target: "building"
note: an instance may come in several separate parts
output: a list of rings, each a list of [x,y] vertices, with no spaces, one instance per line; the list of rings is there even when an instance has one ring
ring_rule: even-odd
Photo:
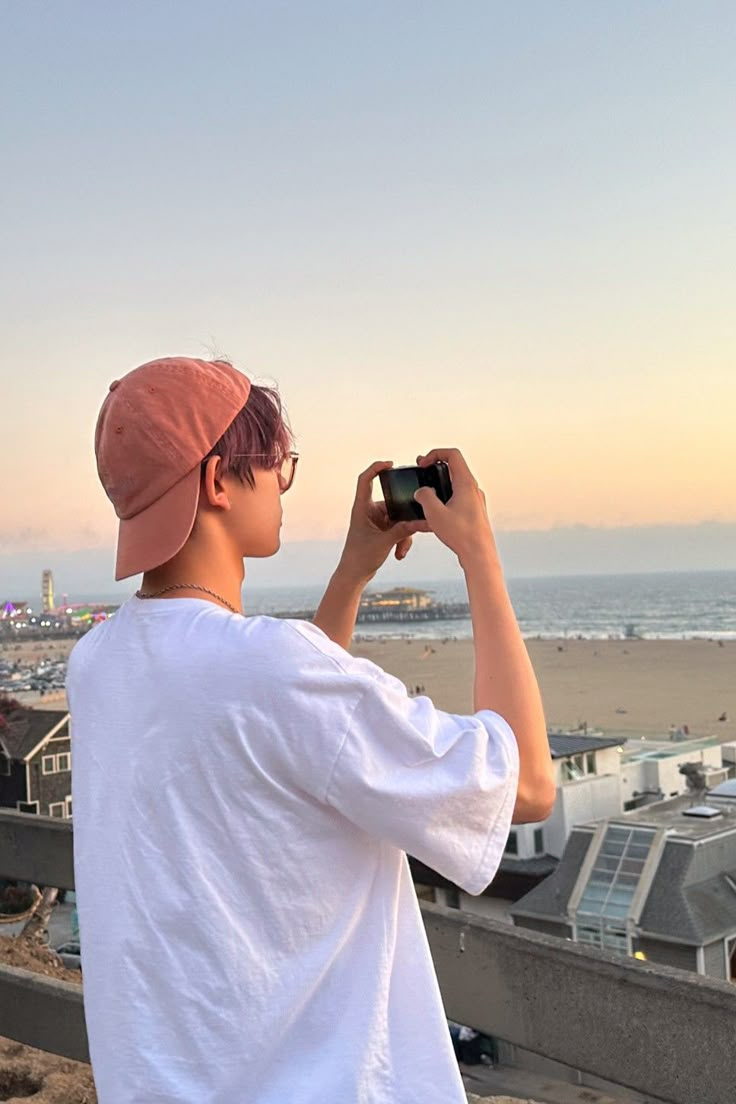
[[[4,601],[0,607],[0,619],[5,620],[13,620],[24,621],[32,611],[29,603],[25,600],[16,599]]]
[[[726,748],[713,736],[683,741],[646,741],[631,739],[627,740],[621,759],[621,782],[623,809],[633,809],[644,805],[688,792],[687,777],[680,769],[686,764],[697,764],[702,770],[704,788],[711,788],[728,777],[730,766],[726,758]]]
[[[682,743],[629,740],[621,736],[604,736],[598,729],[548,732],[555,773],[557,793],[553,811],[545,821],[534,824],[516,825],[510,830],[505,853],[494,881],[481,897],[473,897],[446,882],[436,882],[432,900],[478,914],[511,921],[511,906],[556,870],[574,826],[611,817],[668,796],[683,795],[689,793],[687,776],[678,770],[685,762],[703,764],[706,786],[721,781],[728,773],[730,766],[722,764],[721,747],[715,739],[694,740]]]
[[[627,810],[689,792],[688,777],[679,769],[686,764],[695,764],[701,769],[705,790],[728,778],[729,764],[724,765],[721,746],[715,737],[680,742],[631,740],[618,736],[604,736],[599,730],[589,733],[575,732],[549,732],[548,737],[556,775],[557,797],[553,811],[547,820],[538,824],[515,826],[509,837],[506,854],[527,860],[544,854],[560,859],[573,826],[582,822],[606,818]]]
[[[54,592],[53,575],[51,569],[45,569],[42,574],[42,586],[41,590],[42,606],[42,610],[45,614],[55,609]]]
[[[598,731],[549,732],[548,737],[554,768],[557,793],[554,808],[549,818],[540,823],[516,825],[510,831],[504,856],[493,882],[481,896],[472,896],[445,882],[436,883],[433,900],[451,907],[458,907],[470,912],[509,921],[511,905],[552,873],[556,868],[574,824],[602,816],[614,815],[622,809],[620,763],[624,740],[619,737],[605,737]]]
[[[730,781],[708,793],[705,802],[697,805],[691,796],[681,796],[592,823],[575,826],[556,871],[510,907],[514,924],[611,951],[736,982],[736,782]]]
[[[360,604],[362,609],[378,610],[389,609],[416,610],[430,607],[433,603],[430,593],[424,590],[406,587],[397,587],[381,592],[375,592],[364,595]]]
[[[37,710],[20,707],[0,716],[0,806],[23,812],[67,818],[72,817],[70,714],[63,710]]]

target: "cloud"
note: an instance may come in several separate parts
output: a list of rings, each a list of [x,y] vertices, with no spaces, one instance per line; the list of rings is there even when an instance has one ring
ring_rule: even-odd
[[[13,531],[0,531],[0,553],[13,552],[21,552],[25,550],[40,548],[48,545],[50,537],[48,530],[44,528],[30,527],[26,527]]]

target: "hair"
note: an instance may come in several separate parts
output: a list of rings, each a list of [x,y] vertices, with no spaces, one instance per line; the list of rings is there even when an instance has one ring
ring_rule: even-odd
[[[210,457],[217,455],[221,457],[221,466],[218,470],[219,475],[232,474],[255,489],[254,467],[268,470],[277,469],[293,447],[294,439],[278,390],[274,387],[252,384],[246,405],[242,408],[202,462],[202,471]]]

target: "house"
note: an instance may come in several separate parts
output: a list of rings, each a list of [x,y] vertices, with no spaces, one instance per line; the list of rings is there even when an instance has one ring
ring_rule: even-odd
[[[494,881],[480,897],[473,897],[446,882],[435,882],[433,901],[475,913],[511,921],[511,906],[556,870],[575,825],[612,817],[663,797],[688,794],[687,777],[678,770],[686,762],[702,765],[707,785],[720,781],[729,771],[722,765],[720,747],[714,737],[674,744],[668,741],[627,740],[624,736],[605,736],[598,730],[551,730],[548,734],[557,790],[555,805],[549,817],[543,822],[513,826],[509,834],[504,855]],[[421,871],[416,863],[417,881]]]
[[[728,981],[736,981],[736,795],[733,781],[707,795],[703,804],[696,804],[693,796],[680,796],[592,823],[577,825],[572,831],[560,863],[554,873],[511,906],[510,913],[514,924],[611,951],[693,971]]]
[[[434,900],[449,907],[458,907],[477,914],[510,920],[510,906],[555,870],[574,824],[602,816],[613,815],[621,811],[620,757],[624,740],[616,736],[607,737],[598,732],[576,731],[547,732],[554,769],[557,793],[553,811],[545,821],[532,824],[514,825],[509,834],[504,855],[494,880],[482,896],[471,896],[443,881],[434,881]],[[415,864],[415,880],[421,881],[419,864]]]
[[[730,766],[727,760],[727,749],[715,735],[686,741],[663,741],[627,739],[621,759],[621,778],[623,809],[627,810],[688,792],[687,776],[679,769],[686,764],[696,765],[702,773],[704,787],[713,787],[728,777]]]
[[[505,853],[528,858],[544,854],[560,859],[573,826],[581,821],[615,814],[621,810],[620,760],[624,741],[620,737],[573,732],[551,732],[548,737],[555,775],[557,794],[553,811],[545,821],[538,824],[514,826]]]
[[[72,816],[70,713],[64,710],[37,710],[17,706],[5,713],[0,713],[0,806],[24,812],[67,818]]]
[[[582,822],[601,819],[666,798],[688,794],[688,777],[679,770],[682,765],[690,763],[702,768],[705,785],[712,786],[726,779],[730,769],[723,765],[721,747],[715,736],[674,744],[668,741],[639,741],[612,736],[574,732],[549,732],[548,737],[555,773],[557,795],[554,808],[547,820],[538,824],[515,826],[510,833],[505,855],[528,860],[545,854],[560,859],[573,827]]]

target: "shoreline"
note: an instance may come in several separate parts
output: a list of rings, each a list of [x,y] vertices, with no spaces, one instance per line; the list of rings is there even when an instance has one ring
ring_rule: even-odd
[[[570,633],[563,635],[552,633],[521,634],[525,641],[544,641],[566,643],[573,641],[604,642],[610,641],[623,643],[637,641],[653,642],[682,641],[704,641],[729,643],[736,643],[736,631],[725,631],[720,633],[695,633],[639,635],[631,636],[611,634],[599,635],[580,633]],[[352,638],[354,642],[403,640],[443,640],[457,641],[472,640],[472,631],[466,635],[412,632],[397,632],[367,633],[356,631]]]

